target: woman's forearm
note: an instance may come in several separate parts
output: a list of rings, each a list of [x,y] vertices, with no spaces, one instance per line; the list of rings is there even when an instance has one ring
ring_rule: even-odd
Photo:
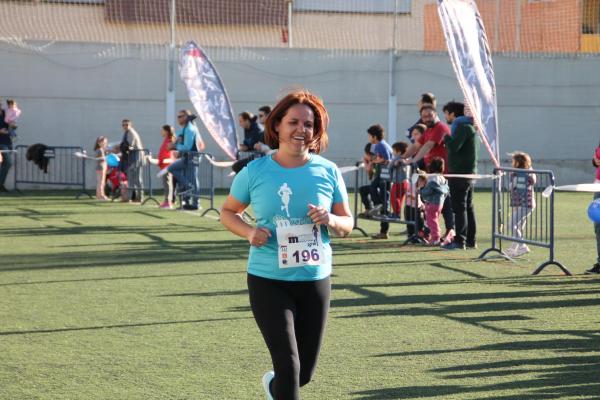
[[[354,226],[354,220],[352,216],[342,216],[331,214],[330,217],[330,221],[328,225],[328,228],[339,237],[345,237],[349,235],[352,231]]]
[[[253,228],[253,227],[244,221],[240,213],[237,213],[231,210],[223,209],[222,208],[220,218],[222,224],[229,230],[233,233],[243,238],[248,239],[249,235]]]

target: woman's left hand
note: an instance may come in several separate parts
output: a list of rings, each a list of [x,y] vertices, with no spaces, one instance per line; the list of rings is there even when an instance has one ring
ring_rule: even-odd
[[[329,225],[331,220],[331,215],[328,210],[321,206],[316,206],[309,203],[308,205],[309,211],[307,214],[311,219],[315,223],[321,225]]]

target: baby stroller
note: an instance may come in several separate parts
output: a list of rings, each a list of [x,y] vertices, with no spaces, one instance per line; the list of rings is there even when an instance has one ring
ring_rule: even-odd
[[[119,157],[115,154],[110,154],[106,156],[107,167],[108,165],[106,180],[106,186],[105,193],[113,200],[120,197],[122,202],[128,200],[128,183],[126,174],[120,170],[120,162]]]

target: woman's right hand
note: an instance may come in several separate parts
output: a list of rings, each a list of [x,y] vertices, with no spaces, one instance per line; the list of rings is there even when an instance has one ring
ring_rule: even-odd
[[[250,244],[255,247],[260,247],[266,244],[271,236],[271,232],[267,228],[261,227],[254,227],[248,232],[247,238]]]

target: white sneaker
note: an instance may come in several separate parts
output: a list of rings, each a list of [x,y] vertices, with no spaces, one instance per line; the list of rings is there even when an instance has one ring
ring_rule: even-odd
[[[273,400],[273,397],[270,391],[270,384],[275,375],[273,371],[269,371],[264,374],[262,378],[262,382],[263,388],[265,392],[267,400]]]
[[[162,169],[158,172],[156,176],[157,178],[161,178],[162,177],[168,173],[168,168],[164,168]]]
[[[512,246],[503,252],[508,256],[512,258],[516,257],[515,255],[517,250],[519,246],[516,242],[511,245]]]
[[[516,248],[513,253],[514,254],[513,257],[517,257],[521,256],[530,252],[530,251],[529,247],[525,244],[522,244]]]
[[[508,249],[505,252],[509,257],[514,258],[521,256],[530,252],[530,251],[529,247],[525,244],[517,244],[515,243]]]

